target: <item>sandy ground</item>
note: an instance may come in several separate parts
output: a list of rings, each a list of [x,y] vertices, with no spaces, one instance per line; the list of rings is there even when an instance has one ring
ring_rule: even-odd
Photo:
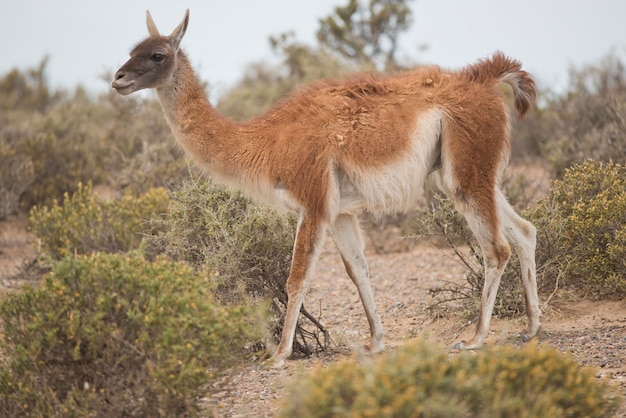
[[[233,371],[210,389],[211,395],[202,401],[206,409],[224,417],[272,417],[277,411],[279,402],[293,376],[321,364],[329,364],[356,351],[368,341],[368,326],[355,288],[345,273],[341,260],[330,240],[318,265],[316,277],[305,303],[306,308],[330,331],[331,339],[330,350],[308,359],[290,360],[283,370],[270,370],[259,368],[257,363],[251,363]],[[468,339],[474,327],[465,322],[459,312],[449,311],[435,319],[426,309],[432,301],[427,290],[444,282],[461,280],[465,270],[454,260],[450,251],[427,244],[419,244],[406,251],[381,254],[368,253],[372,282],[378,309],[381,314],[386,334],[386,352],[418,336],[449,346],[462,339]],[[552,300],[542,319],[542,331],[538,338],[539,342],[572,354],[579,363],[596,368],[598,377],[608,377],[617,391],[622,394],[624,402],[617,416],[626,418],[626,301],[561,300]],[[0,221],[0,287],[5,289],[20,286],[13,277],[21,265],[32,260],[36,254],[34,238],[26,232],[24,219],[14,218]],[[506,320],[494,318],[487,344],[520,344],[517,337],[525,325],[525,318]],[[399,241],[391,245],[400,248],[408,246]],[[377,243],[370,243],[369,248],[380,247]]]
[[[331,332],[331,347],[329,351],[309,359],[289,361],[284,370],[265,370],[254,364],[237,371],[216,388],[216,393],[207,400],[223,417],[271,417],[276,413],[280,400],[293,377],[320,364],[325,365],[347,356],[367,343],[369,334],[368,325],[355,288],[345,273],[340,258],[330,240],[318,266],[316,277],[304,305]],[[474,330],[474,325],[462,320],[459,312],[450,312],[436,319],[426,309],[432,301],[427,289],[447,281],[456,281],[463,277],[464,269],[454,259],[450,250],[438,248],[427,244],[420,244],[406,252],[368,255],[374,293],[386,332],[386,352],[419,336],[450,347],[457,341],[470,338]],[[602,302],[583,300],[553,300],[550,307],[546,309],[542,318],[542,331],[538,337],[539,342],[572,354],[579,363],[597,368],[597,377],[608,377],[624,398],[618,417],[626,417],[626,301]],[[518,337],[525,326],[525,318],[502,320],[493,317],[490,335],[485,344],[501,345],[506,344],[522,345]]]

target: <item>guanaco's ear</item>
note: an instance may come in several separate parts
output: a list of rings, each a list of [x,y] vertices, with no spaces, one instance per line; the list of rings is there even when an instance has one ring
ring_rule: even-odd
[[[184,16],[183,20],[174,30],[169,37],[169,40],[172,46],[177,49],[178,48],[187,28],[189,20],[189,9],[187,9]]]
[[[149,11],[147,9],[146,14],[146,22],[148,31],[151,37],[160,37],[160,34],[155,24]]]

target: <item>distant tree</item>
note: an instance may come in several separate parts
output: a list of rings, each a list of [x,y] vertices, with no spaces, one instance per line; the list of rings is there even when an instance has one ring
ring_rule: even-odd
[[[334,14],[320,20],[320,28],[317,33],[317,37],[321,44],[339,53],[344,57],[359,63],[373,66],[378,69],[389,70],[397,67],[396,55],[398,48],[398,37],[409,28],[413,21],[411,9],[408,4],[411,0],[371,0],[367,6],[363,5],[359,0],[349,0],[347,6],[335,8]]]

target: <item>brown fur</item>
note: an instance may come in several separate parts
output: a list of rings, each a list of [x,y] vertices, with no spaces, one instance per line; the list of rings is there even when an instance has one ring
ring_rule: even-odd
[[[161,36],[148,13],[147,24],[151,37],[139,44],[131,53],[131,58],[116,74],[113,85],[122,95],[144,88],[155,88],[176,139],[194,160],[216,179],[244,190],[251,195],[296,210],[300,217],[287,289],[289,300],[283,335],[273,359],[275,365],[281,365],[290,352],[297,317],[327,231],[331,232],[343,257],[347,272],[359,289],[371,329],[371,352],[382,349],[382,324],[374,306],[356,213],[364,208],[379,213],[406,210],[416,203],[426,176],[431,173],[442,189],[468,221],[484,252],[486,281],[476,335],[467,347],[479,346],[486,335],[501,274],[511,254],[509,242],[513,243],[522,261],[529,319],[528,337],[534,336],[539,328],[534,259],[535,231],[533,226],[514,213],[498,189],[499,176],[507,162],[510,151],[508,110],[496,85],[503,81],[512,87],[515,107],[520,118],[529,110],[535,96],[534,83],[518,62],[498,52],[456,72],[446,72],[435,66],[417,69],[392,76],[357,74],[340,81],[322,81],[309,86],[281,102],[268,112],[245,123],[236,123],[218,114],[210,105],[185,54],[178,46],[188,24],[188,14],[169,37]]]

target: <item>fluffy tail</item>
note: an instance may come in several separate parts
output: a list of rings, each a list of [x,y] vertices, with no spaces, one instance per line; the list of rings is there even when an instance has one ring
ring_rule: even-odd
[[[508,84],[512,87],[514,95],[514,104],[520,120],[528,111],[534,102],[536,94],[534,81],[528,72],[521,70],[521,63],[504,55],[501,51],[496,51],[491,57],[479,60],[478,62],[465,68],[463,71],[469,80],[486,85],[494,85],[500,82],[504,82]]]

